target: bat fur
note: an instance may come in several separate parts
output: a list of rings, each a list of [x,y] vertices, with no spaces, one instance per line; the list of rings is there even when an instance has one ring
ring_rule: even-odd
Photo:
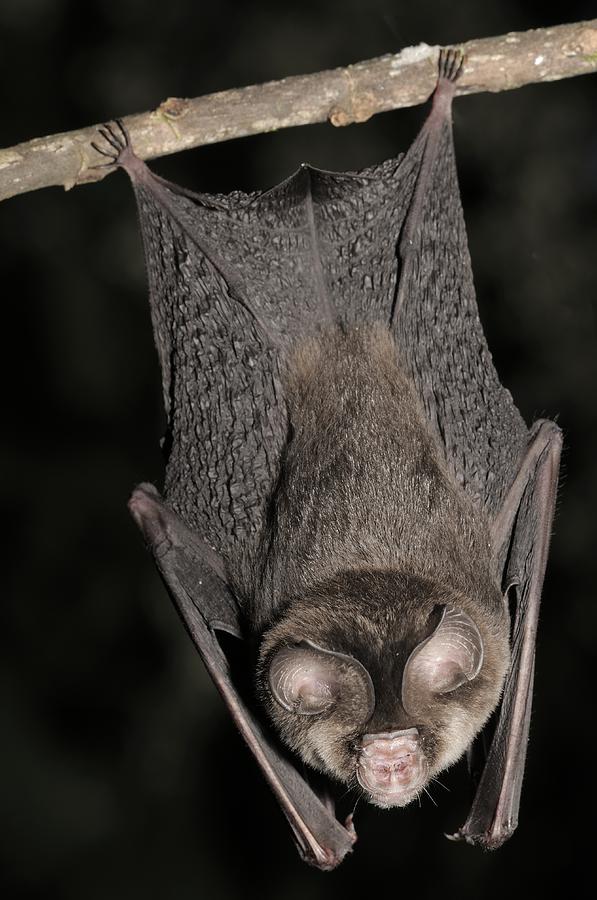
[[[238,594],[247,598],[248,618],[262,636],[258,685],[267,709],[286,743],[309,764],[346,783],[354,783],[363,729],[343,708],[316,718],[292,714],[277,704],[268,687],[267,666],[278,648],[306,641],[356,658],[371,675],[377,700],[373,716],[366,724],[366,733],[386,733],[418,727],[429,779],[461,756],[498,702],[508,662],[509,617],[492,569],[488,523],[449,473],[387,328],[377,326],[332,331],[301,346],[289,358],[285,380],[292,429],[270,518],[253,570],[253,583],[238,584]],[[412,651],[428,636],[435,611],[450,602],[466,611],[477,625],[483,638],[484,660],[479,676],[412,716],[400,704],[403,669]]]

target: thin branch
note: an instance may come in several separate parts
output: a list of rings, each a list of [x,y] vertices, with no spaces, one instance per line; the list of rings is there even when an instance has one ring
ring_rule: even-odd
[[[390,55],[323,72],[216,93],[190,100],[169,98],[153,111],[124,118],[136,152],[143,159],[154,158],[194,147],[248,135],[330,120],[336,126],[365,121],[376,113],[419,104],[431,94],[436,80],[438,47],[421,44]],[[529,83],[556,80],[597,71],[597,19],[589,21],[470,41],[461,46],[467,56],[458,94],[510,90]],[[104,178],[106,170],[89,168],[104,160],[89,145],[96,135],[96,126],[37,139],[0,151],[0,200],[47,186],[62,185],[65,189]]]

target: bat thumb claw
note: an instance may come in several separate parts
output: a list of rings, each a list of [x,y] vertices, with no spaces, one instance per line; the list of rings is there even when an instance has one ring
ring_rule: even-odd
[[[450,841],[454,842],[458,842],[463,840],[467,841],[466,836],[462,834],[460,829],[456,832],[451,834],[447,833],[444,833],[444,837]]]
[[[144,538],[155,554],[159,555],[159,547],[164,544],[166,537],[167,524],[163,517],[160,494],[152,484],[142,483],[135,489],[128,502],[128,508],[135,522],[143,534]]]
[[[357,841],[357,833],[353,821],[354,817],[352,813],[348,815],[344,823],[344,827],[348,833],[353,844]]]

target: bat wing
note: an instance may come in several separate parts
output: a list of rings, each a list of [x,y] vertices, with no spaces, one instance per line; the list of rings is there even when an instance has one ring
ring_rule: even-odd
[[[555,503],[562,438],[560,429],[551,421],[540,421],[535,424],[523,461],[492,527],[492,539],[496,563],[504,574],[503,582],[509,591],[514,591],[515,606],[512,639],[511,664],[493,737],[468,818],[455,837],[490,848],[499,847],[516,829],[529,730],[533,686],[535,647],[541,590],[545,571]]]
[[[516,828],[531,709],[534,652],[540,596],[545,571],[558,475],[562,433],[553,422],[539,422],[529,431],[494,368],[479,319],[455,165],[451,125],[451,102],[459,69],[458,55],[447,53],[440,60],[440,78],[429,117],[401,165],[418,173],[398,244],[398,279],[391,327],[453,474],[477,504],[485,509],[492,531],[492,546],[496,576],[506,596],[514,588],[516,602],[512,638],[512,658],[497,722],[471,812],[458,836],[490,848],[500,846]]]
[[[215,634],[218,629],[242,636],[238,605],[225,576],[237,548],[245,550],[258,531],[276,480],[289,425],[279,371],[279,353],[299,336],[310,334],[330,318],[313,253],[314,233],[309,175],[306,168],[271,192],[261,195],[234,194],[223,197],[194,194],[158,178],[133,154],[123,127],[116,124],[100,130],[107,145],[95,148],[128,171],[135,191],[145,251],[154,335],[160,361],[168,427],[166,438],[165,504],[152,486],[140,487],[129,503],[173,600],[217,688],[290,823],[301,857],[323,870],[335,867],[357,839],[350,818],[343,827],[335,817],[329,797],[320,798],[299,774],[243,700]]]
[[[162,577],[172,597],[181,617],[232,717],[260,766],[292,829],[297,847],[304,860],[324,870],[335,868],[351,848],[356,837],[349,820],[345,828],[338,822],[327,800],[322,800],[299,775],[270,739],[241,698],[231,680],[228,664],[216,637],[216,631],[223,630],[240,637],[241,633],[236,603],[225,581],[224,568],[212,549],[184,524],[180,518],[164,503],[152,485],[142,485],[134,491],[129,504],[132,514],[142,531]]]

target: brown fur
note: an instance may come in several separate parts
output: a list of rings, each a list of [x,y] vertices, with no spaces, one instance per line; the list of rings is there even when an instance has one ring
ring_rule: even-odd
[[[238,583],[247,599],[248,615],[261,639],[258,687],[266,708],[284,740],[308,763],[348,783],[353,782],[361,735],[417,726],[431,777],[461,755],[497,704],[508,662],[508,614],[491,572],[487,522],[450,475],[386,329],[376,326],[329,333],[302,345],[287,362],[286,385],[292,429],[270,520],[262,539],[261,567],[246,571]],[[268,664],[277,648],[304,640],[356,657],[370,673],[376,693],[375,713],[364,729],[357,727],[345,709],[307,718],[286,711],[272,698],[267,681]],[[481,633],[485,652],[483,666],[476,679],[409,716],[402,707],[400,695],[403,667],[412,649],[432,631],[442,604],[456,604],[472,618]]]

